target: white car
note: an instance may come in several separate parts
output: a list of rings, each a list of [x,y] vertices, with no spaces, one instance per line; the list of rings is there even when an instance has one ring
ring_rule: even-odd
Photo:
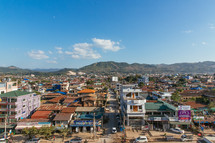
[[[112,133],[115,133],[113,134],[117,133],[117,131],[116,127],[113,127],[112,129]]]
[[[177,128],[170,128],[171,131],[177,133],[184,134],[184,130],[181,129],[176,127]]]
[[[139,137],[135,139],[134,143],[143,143],[148,142],[148,140],[146,136],[139,136]]]

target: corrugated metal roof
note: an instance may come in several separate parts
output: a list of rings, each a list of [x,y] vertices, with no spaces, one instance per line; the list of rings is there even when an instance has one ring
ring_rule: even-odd
[[[56,121],[66,121],[70,120],[72,113],[58,113],[53,120]]]
[[[89,89],[85,89],[83,90],[77,92],[79,93],[95,93],[95,90]]]
[[[30,92],[15,90],[17,91],[13,91],[2,94],[0,94],[0,97],[16,97],[25,95],[33,93],[34,92]]]
[[[68,108],[64,108],[61,112],[62,113],[74,113],[77,107],[66,107]]]
[[[49,115],[53,112],[51,111],[37,111],[30,117],[33,119],[45,119],[49,118]]]

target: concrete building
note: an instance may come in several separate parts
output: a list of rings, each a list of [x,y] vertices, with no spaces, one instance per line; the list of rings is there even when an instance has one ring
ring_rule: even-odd
[[[143,126],[145,124],[144,122],[145,110],[145,106],[146,100],[141,93],[142,93],[142,90],[140,89],[134,89],[128,88],[126,89],[122,89],[122,91],[120,95],[121,114],[123,124],[127,125],[125,126],[139,127]]]
[[[13,124],[17,122],[19,119],[23,119],[29,117],[27,116],[31,115],[34,110],[40,106],[40,95],[36,95],[35,93],[26,92],[24,91],[20,91],[16,90],[18,91],[13,91],[3,94],[0,95],[0,97],[2,100],[0,103],[0,115],[1,113],[0,119],[0,123],[5,121],[5,117],[7,114],[7,121],[9,124]]]
[[[8,92],[17,90],[18,89],[17,84],[17,82],[11,81],[7,81],[3,82],[0,82],[0,94],[3,94]]]
[[[146,85],[150,84],[149,83],[149,77],[144,75],[142,77],[138,79],[138,84],[142,82],[143,83]]]
[[[169,92],[154,92],[156,91],[152,92],[152,96],[156,97],[160,99],[166,99],[171,100],[171,98],[172,94]]]

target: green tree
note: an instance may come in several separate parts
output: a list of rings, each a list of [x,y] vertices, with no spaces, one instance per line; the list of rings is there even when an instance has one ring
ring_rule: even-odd
[[[87,80],[86,83],[88,85],[93,85],[95,83],[91,80]]]
[[[215,103],[214,102],[210,102],[207,107],[210,108],[211,108],[215,107]]]
[[[64,142],[66,136],[69,134],[70,130],[66,128],[64,128],[60,130],[60,134],[62,135],[63,141]]]
[[[53,133],[55,128],[51,126],[52,127],[41,127],[39,130],[39,134],[47,139],[50,138]]]
[[[141,82],[137,85],[141,88],[145,85],[143,84],[145,83]]]
[[[29,138],[31,139],[32,138],[39,133],[37,128],[33,126],[34,127],[29,128],[25,128],[22,130],[23,134],[28,135]]]
[[[174,101],[179,102],[180,101],[180,97],[178,92],[176,92],[172,94],[171,99]]]

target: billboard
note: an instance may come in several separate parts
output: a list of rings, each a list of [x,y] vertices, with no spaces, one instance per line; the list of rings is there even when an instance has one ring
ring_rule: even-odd
[[[190,106],[179,106],[178,109],[178,118],[179,122],[189,122],[191,119],[191,113]]]
[[[190,106],[178,106],[178,110],[190,110]]]

